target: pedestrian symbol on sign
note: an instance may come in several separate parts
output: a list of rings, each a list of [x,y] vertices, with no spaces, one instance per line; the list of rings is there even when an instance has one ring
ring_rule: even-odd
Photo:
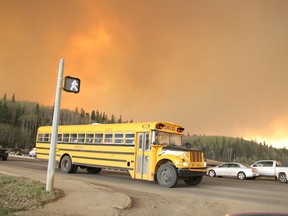
[[[78,84],[76,80],[74,80],[71,85],[72,85],[70,89],[72,91],[78,92]]]
[[[65,91],[70,92],[79,93],[80,89],[80,79],[68,76],[65,77],[64,89]]]

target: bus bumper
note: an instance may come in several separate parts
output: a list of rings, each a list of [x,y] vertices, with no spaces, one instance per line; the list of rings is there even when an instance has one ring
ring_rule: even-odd
[[[186,168],[188,169],[179,168],[178,171],[178,176],[181,178],[188,178],[193,177],[206,175],[206,169],[201,170],[193,169],[193,170]]]

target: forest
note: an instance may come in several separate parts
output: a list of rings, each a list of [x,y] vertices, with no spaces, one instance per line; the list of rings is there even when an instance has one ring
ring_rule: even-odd
[[[9,100],[5,94],[0,101],[0,147],[12,149],[17,148],[26,149],[30,149],[34,147],[38,127],[48,125],[52,125],[53,117],[53,106],[43,106],[35,102],[16,101],[14,94],[10,100]],[[281,161],[282,165],[288,166],[288,151],[286,148],[278,149],[271,147],[264,143],[258,143],[252,140],[249,141],[242,138],[237,138],[222,136],[191,135],[188,133],[183,136],[183,143],[181,144],[190,143],[194,149],[195,148],[203,150],[207,159],[222,161],[235,161],[248,164],[261,159],[272,159]],[[121,114],[118,118],[113,114],[108,117],[106,113],[93,110],[90,114],[81,107],[80,112],[76,106],[74,111],[65,109],[61,109],[59,119],[59,125],[85,124],[98,123],[114,123],[133,122],[133,120],[127,120],[123,121]]]
[[[35,144],[37,129],[41,126],[52,125],[53,117],[53,106],[43,106],[38,103],[32,102],[16,101],[14,94],[11,99],[12,100],[7,99],[6,93],[0,101],[0,145],[4,148],[8,148],[15,149],[13,148],[29,149],[33,148]],[[105,112],[101,112],[93,110],[91,113],[85,112],[85,110],[81,107],[80,112],[76,106],[75,111],[73,111],[66,109],[61,109],[59,117],[59,125],[87,124],[96,123],[112,123],[133,122],[133,120],[128,121],[128,120],[123,121],[121,116],[117,119],[113,113],[109,118]]]

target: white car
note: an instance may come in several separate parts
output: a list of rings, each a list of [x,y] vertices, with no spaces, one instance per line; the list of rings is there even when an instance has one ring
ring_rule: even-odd
[[[208,168],[207,171],[207,175],[209,175],[211,177],[235,177],[241,180],[248,179],[255,179],[258,175],[258,170],[255,168],[249,167],[242,164],[241,163],[227,162],[228,163],[223,163],[217,166]]]
[[[29,152],[29,156],[32,157],[36,157],[36,148],[34,148]]]

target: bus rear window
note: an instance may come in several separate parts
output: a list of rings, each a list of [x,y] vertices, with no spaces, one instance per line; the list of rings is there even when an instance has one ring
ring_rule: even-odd
[[[38,134],[38,140],[37,138],[38,142],[42,142],[43,140],[43,134]]]

